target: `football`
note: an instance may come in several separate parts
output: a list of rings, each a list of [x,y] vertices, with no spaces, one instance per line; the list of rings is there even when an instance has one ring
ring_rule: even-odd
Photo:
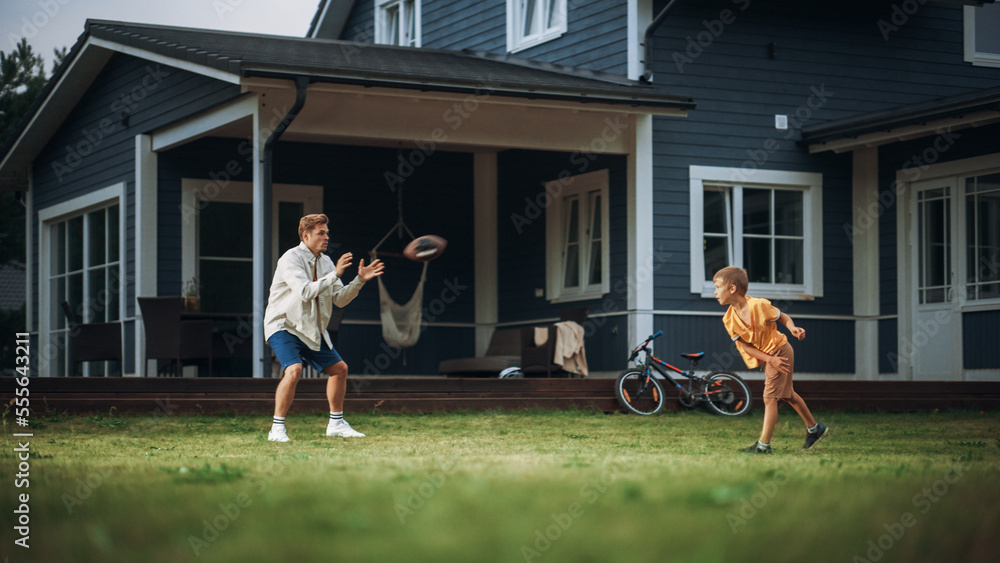
[[[444,238],[434,235],[425,235],[416,238],[406,245],[403,251],[404,256],[409,259],[415,261],[426,262],[434,259],[440,256],[444,251],[447,246],[447,242]]]

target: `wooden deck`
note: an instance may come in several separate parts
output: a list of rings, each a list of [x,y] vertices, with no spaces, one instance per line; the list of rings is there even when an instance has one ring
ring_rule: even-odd
[[[350,412],[406,412],[421,413],[469,410],[546,408],[551,409],[582,408],[612,412],[618,410],[611,379],[470,379],[434,377],[349,378],[345,409]],[[273,409],[277,379],[195,378],[31,378],[29,386],[31,407],[37,414],[51,410],[74,413],[105,412],[112,408],[121,413],[251,413],[270,414]],[[921,382],[805,381],[795,382],[796,390],[814,410],[917,411],[954,408],[1000,409],[1000,382]],[[323,412],[328,410],[325,394],[326,379],[302,379],[298,385],[292,412]],[[13,398],[14,378],[0,378],[0,398],[6,406]],[[761,408],[762,381],[749,381],[757,409]],[[667,410],[679,410],[677,401],[667,400]]]

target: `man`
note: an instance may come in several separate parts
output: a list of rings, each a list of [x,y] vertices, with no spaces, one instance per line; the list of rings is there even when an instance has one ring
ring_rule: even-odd
[[[332,313],[332,306],[344,307],[355,298],[364,283],[382,274],[385,266],[378,258],[366,267],[364,259],[360,260],[357,277],[345,286],[341,279],[348,267],[352,265],[352,253],[346,253],[339,258],[336,264],[325,254],[329,241],[328,217],[323,214],[311,214],[301,218],[299,226],[300,244],[284,253],[278,262],[271,286],[264,321],[265,336],[283,369],[283,377],[277,388],[273,423],[268,436],[269,441],[290,442],[284,426],[285,416],[293,401],[296,386],[301,376],[304,362],[329,376],[326,392],[331,412],[326,436],[365,437],[355,430],[342,418],[348,367],[333,346],[326,328]]]

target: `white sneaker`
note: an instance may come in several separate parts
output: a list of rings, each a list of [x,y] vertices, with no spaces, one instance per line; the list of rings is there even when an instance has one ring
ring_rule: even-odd
[[[365,437],[365,434],[355,431],[346,420],[341,419],[341,420],[334,422],[330,422],[327,427],[326,436],[355,437]]]
[[[269,433],[268,437],[268,441],[275,442],[289,442],[290,438],[288,437],[284,426],[273,426]]]

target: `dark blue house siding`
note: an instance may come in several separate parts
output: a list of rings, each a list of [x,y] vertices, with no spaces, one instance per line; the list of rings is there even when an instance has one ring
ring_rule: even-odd
[[[402,182],[404,222],[416,236],[436,233],[450,242],[445,254],[428,265],[424,294],[424,320],[439,323],[470,323],[470,327],[426,327],[415,347],[405,351],[391,350],[384,342],[379,324],[378,284],[372,280],[346,309],[345,324],[338,343],[353,373],[382,374],[437,373],[437,363],[444,359],[474,355],[474,314],[472,154],[437,151],[431,155]],[[334,260],[346,251],[354,254],[354,264],[346,277],[353,280],[360,258],[370,261],[369,252],[397,221],[397,199],[384,177],[386,172],[396,172],[401,153],[394,149],[280,142],[275,149],[274,182],[324,186],[323,212],[330,218],[331,242],[329,253]],[[181,285],[180,260],[181,213],[179,207],[182,178],[208,178],[232,159],[242,164],[234,180],[252,182],[252,170],[241,140],[203,139],[162,154],[159,159],[160,205],[160,294],[176,294]],[[386,273],[382,279],[395,302],[405,303],[413,294],[421,274],[421,266],[401,258],[385,257]],[[409,239],[405,233],[402,239],[392,234],[379,250],[398,253]]]
[[[720,306],[720,316],[692,315],[660,315],[655,317],[654,330],[661,330],[665,333],[654,342],[654,349],[660,358],[682,369],[687,369],[689,362],[679,356],[685,353],[705,352],[706,356],[698,366],[699,370],[746,371],[747,367],[735,346],[730,340],[722,322],[721,312],[725,311]],[[807,330],[807,339],[800,341],[788,337],[795,351],[795,372],[800,373],[853,373],[855,360],[853,341],[850,346],[831,346],[830,342],[819,335],[849,333],[853,340],[854,325],[853,321],[803,319],[795,322]],[[788,335],[784,328],[778,328],[782,333]]]
[[[561,309],[588,306],[591,314],[610,313],[603,321],[593,320],[588,327],[586,342],[588,365],[591,370],[619,369],[628,350],[626,317],[614,315],[628,308],[627,265],[627,236],[626,161],[624,156],[600,156],[584,164],[567,153],[513,150],[498,153],[498,219],[499,323],[531,323],[541,319],[558,318]],[[546,288],[545,183],[558,178],[563,171],[575,175],[603,169],[609,170],[610,274],[611,292],[600,299],[559,303],[551,303],[543,297],[535,297],[535,288]]]
[[[126,55],[114,54],[36,159],[33,166],[33,204],[36,211],[120,182],[126,185],[125,207],[121,211],[126,217],[126,254],[123,258],[123,274],[130,280],[135,278],[135,248],[134,135],[152,131],[184,116],[216,105],[239,95],[239,87],[185,71],[136,59]],[[38,239],[31,253],[34,276],[30,297],[34,305],[33,325],[38,326],[39,283]],[[134,337],[133,323],[125,324],[126,372],[133,369],[132,349]],[[134,316],[134,288],[129,284],[124,317]],[[39,223],[36,214],[31,221],[32,232],[38,233]],[[121,119],[127,113],[128,121]]]
[[[518,57],[625,75],[627,71],[627,10],[623,2],[613,0],[597,0],[585,2],[568,2],[567,26],[568,32],[557,38],[513,54]],[[471,2],[467,0],[422,0],[422,47],[428,48],[458,50],[467,49],[502,54],[507,53],[507,7],[505,1],[483,2]],[[374,2],[356,2],[342,35],[342,39],[366,42],[374,41]]]
[[[969,312],[963,314],[963,363],[965,369],[995,369],[1000,368],[1000,348],[997,344],[997,334],[996,327],[1000,325],[1000,309],[991,311]]]

